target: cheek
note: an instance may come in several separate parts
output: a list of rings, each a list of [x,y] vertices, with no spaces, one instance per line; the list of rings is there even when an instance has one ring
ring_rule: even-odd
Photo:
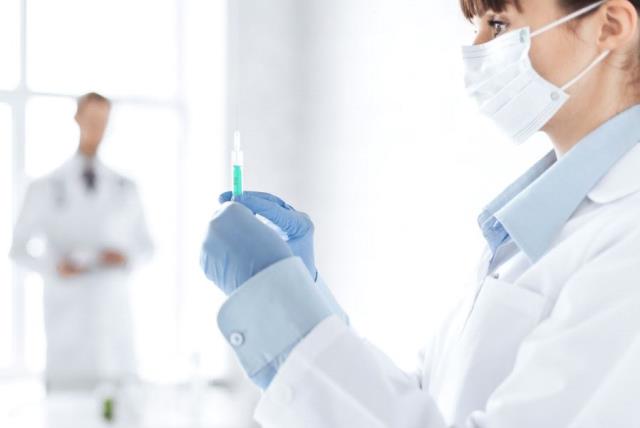
[[[558,33],[559,35],[552,33],[548,35],[544,34],[533,40],[531,51],[531,60],[535,70],[547,80],[558,86],[564,85],[576,76],[581,71],[586,67],[593,58],[590,58],[588,50],[582,45],[578,41],[574,35]]]
[[[531,60],[534,67],[539,74],[547,80],[558,86],[563,85],[566,81],[570,79],[567,68],[570,68],[575,59],[573,56],[574,49],[569,41],[563,37],[547,37],[547,34],[543,34],[532,41],[531,55]]]

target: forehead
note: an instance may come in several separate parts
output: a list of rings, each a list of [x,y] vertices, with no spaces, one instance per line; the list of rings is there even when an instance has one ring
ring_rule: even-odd
[[[110,110],[110,104],[104,100],[94,99],[87,99],[83,100],[79,103],[79,108],[82,110],[94,110],[92,111],[101,110]]]
[[[110,110],[109,104],[104,102],[94,101],[92,100],[81,107],[79,111],[80,116],[88,117],[104,117],[109,114]]]
[[[476,17],[483,17],[487,11],[490,10],[497,12],[503,12],[509,5],[514,6],[519,10],[521,10],[520,0],[460,0],[460,5],[464,16],[470,20]]]

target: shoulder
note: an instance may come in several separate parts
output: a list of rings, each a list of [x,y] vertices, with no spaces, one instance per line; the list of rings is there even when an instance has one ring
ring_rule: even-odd
[[[63,178],[61,174],[56,170],[44,176],[34,179],[27,185],[26,192],[29,195],[39,195],[45,193],[49,193],[56,185],[56,183],[61,183]]]
[[[600,207],[601,217],[597,229],[593,228],[591,241],[587,244],[584,257],[580,265],[567,277],[555,305],[555,313],[580,317],[584,319],[590,319],[613,309],[620,308],[632,301],[637,307],[640,303],[640,225],[640,195],[630,196],[613,204]],[[574,251],[579,252],[584,249],[575,247]]]
[[[562,293],[571,300],[579,299],[585,302],[590,301],[589,307],[593,310],[608,301],[616,301],[633,295],[640,299],[640,193],[628,196],[615,202],[604,205],[598,208],[598,226],[591,231],[592,237],[585,250],[585,256],[580,267],[572,273],[568,283]],[[575,247],[575,251],[582,250]]]
[[[592,245],[594,254],[590,257],[600,254],[608,249],[613,249],[617,247],[627,247],[640,249],[640,192],[636,192],[609,204],[604,205],[599,208],[599,214],[601,227],[595,236]],[[640,257],[640,251],[628,255]]]
[[[77,162],[78,162],[76,157],[72,157],[51,171],[33,180],[30,184],[29,188],[38,189],[49,189],[63,186],[70,181],[74,179],[75,171],[78,170]]]

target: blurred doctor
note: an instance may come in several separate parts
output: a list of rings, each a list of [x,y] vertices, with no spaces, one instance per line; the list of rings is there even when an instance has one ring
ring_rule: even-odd
[[[463,49],[467,90],[479,103],[481,110],[518,144],[540,129],[548,133],[555,148],[488,204],[477,220],[487,243],[475,287],[438,332],[416,372],[405,373],[355,332],[319,277],[313,258],[313,226],[308,217],[270,194],[248,193],[229,204],[230,194],[221,195],[224,206],[211,222],[201,258],[205,272],[229,297],[219,312],[219,326],[252,380],[266,390],[255,415],[264,428],[573,428],[640,427],[638,400],[640,393],[640,83],[640,0],[461,0],[464,14],[478,25],[477,43]],[[286,242],[255,218],[256,213],[268,218],[289,234]],[[429,269],[438,269],[438,259],[426,259],[423,277],[415,278],[415,286],[431,281]],[[411,200],[396,205],[398,222],[411,207]],[[388,283],[390,306],[397,288]],[[377,308],[382,318],[390,313],[385,306]],[[447,209],[437,200],[433,209]]]
[[[15,228],[11,255],[14,260],[28,269],[41,274],[44,279],[44,303],[47,350],[46,382],[49,389],[91,388],[102,381],[118,381],[136,376],[136,364],[128,290],[128,278],[133,267],[151,255],[152,246],[136,184],[99,161],[97,154],[109,119],[111,102],[97,93],[89,93],[78,99],[76,121],[80,129],[80,141],[77,153],[52,173],[35,181],[29,186]]]

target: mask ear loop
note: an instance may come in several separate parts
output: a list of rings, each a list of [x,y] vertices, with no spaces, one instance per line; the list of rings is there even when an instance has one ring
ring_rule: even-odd
[[[601,54],[587,67],[573,79],[560,88],[565,91],[575,84],[584,77],[597,66],[606,59],[606,57],[610,54],[610,50],[606,50]]]
[[[543,33],[551,30],[566,23],[575,19],[599,7],[604,4],[607,0],[602,0],[583,8],[564,17],[559,20],[542,27],[535,31],[530,34],[532,38],[537,36]]]

